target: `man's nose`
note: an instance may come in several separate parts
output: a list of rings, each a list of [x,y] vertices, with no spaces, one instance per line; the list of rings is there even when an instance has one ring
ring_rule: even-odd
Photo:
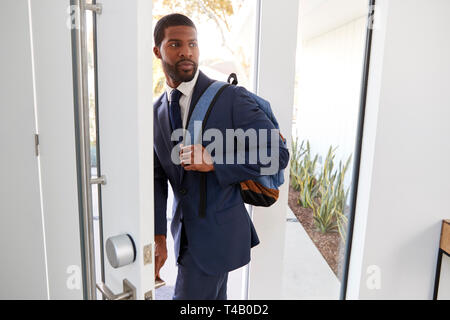
[[[182,46],[179,52],[180,57],[191,58],[192,56],[192,48],[188,45],[184,46]]]

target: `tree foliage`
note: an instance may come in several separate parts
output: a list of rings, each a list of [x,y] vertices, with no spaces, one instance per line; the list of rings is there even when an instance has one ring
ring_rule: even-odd
[[[233,55],[234,53],[231,47],[227,46],[226,35],[231,32],[231,27],[228,20],[233,15],[243,6],[243,0],[154,0],[154,5],[161,5],[168,10],[184,14],[196,21],[204,21],[208,19],[214,22],[221,34],[222,42],[223,46],[230,50]],[[161,16],[155,16],[156,20]]]
[[[249,68],[245,55],[241,47],[235,48],[231,45],[234,41],[230,41],[229,37],[232,33],[232,27],[230,24],[230,17],[240,10],[245,0],[153,0],[154,13],[153,17],[155,21],[159,19],[170,12],[183,14],[190,17],[195,23],[208,22],[214,23],[220,35],[222,46],[226,49],[235,57],[239,60],[243,70],[247,71]],[[162,93],[164,83],[162,70],[158,71],[161,67],[159,63],[154,65],[157,75],[154,79],[154,91],[155,97]]]

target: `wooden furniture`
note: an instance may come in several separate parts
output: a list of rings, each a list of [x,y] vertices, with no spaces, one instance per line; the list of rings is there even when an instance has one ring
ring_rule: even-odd
[[[450,220],[443,220],[442,224],[440,241],[439,250],[436,268],[435,282],[433,300],[437,300],[438,296],[439,283],[442,260],[443,253],[450,257]]]

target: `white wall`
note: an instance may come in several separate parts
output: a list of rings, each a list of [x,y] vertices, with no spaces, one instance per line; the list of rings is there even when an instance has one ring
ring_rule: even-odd
[[[448,196],[450,192],[450,150],[448,146],[450,110],[450,38],[448,34],[450,23],[448,16],[450,5],[449,0],[377,0],[377,6],[368,92],[367,112],[365,122],[360,177],[347,297],[353,299],[431,299],[432,295],[441,224],[441,220],[448,217]],[[371,266],[378,268],[380,274],[373,273]],[[380,279],[380,287],[372,286]]]
[[[367,16],[365,15],[337,28],[308,40],[299,41],[297,52],[296,93],[296,123],[293,127],[293,135],[298,135],[299,142],[309,140],[313,156],[319,154],[319,163],[323,164],[330,146],[337,147],[335,161],[336,167],[340,160],[345,163],[350,155],[354,156],[355,140],[357,128],[359,111],[363,61],[364,60]],[[351,184],[352,169],[351,164],[346,175],[345,183],[347,187]],[[300,24],[299,33],[306,33]]]
[[[444,254],[443,253],[442,259],[440,275],[439,280],[438,296],[437,297],[438,300],[450,300],[450,257]]]

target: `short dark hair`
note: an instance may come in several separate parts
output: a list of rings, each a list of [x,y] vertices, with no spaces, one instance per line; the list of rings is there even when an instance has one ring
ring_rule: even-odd
[[[154,30],[154,38],[155,46],[160,47],[165,35],[165,29],[172,26],[187,26],[192,27],[195,29],[197,28],[191,19],[184,15],[176,13],[170,14],[165,16],[158,20]]]

